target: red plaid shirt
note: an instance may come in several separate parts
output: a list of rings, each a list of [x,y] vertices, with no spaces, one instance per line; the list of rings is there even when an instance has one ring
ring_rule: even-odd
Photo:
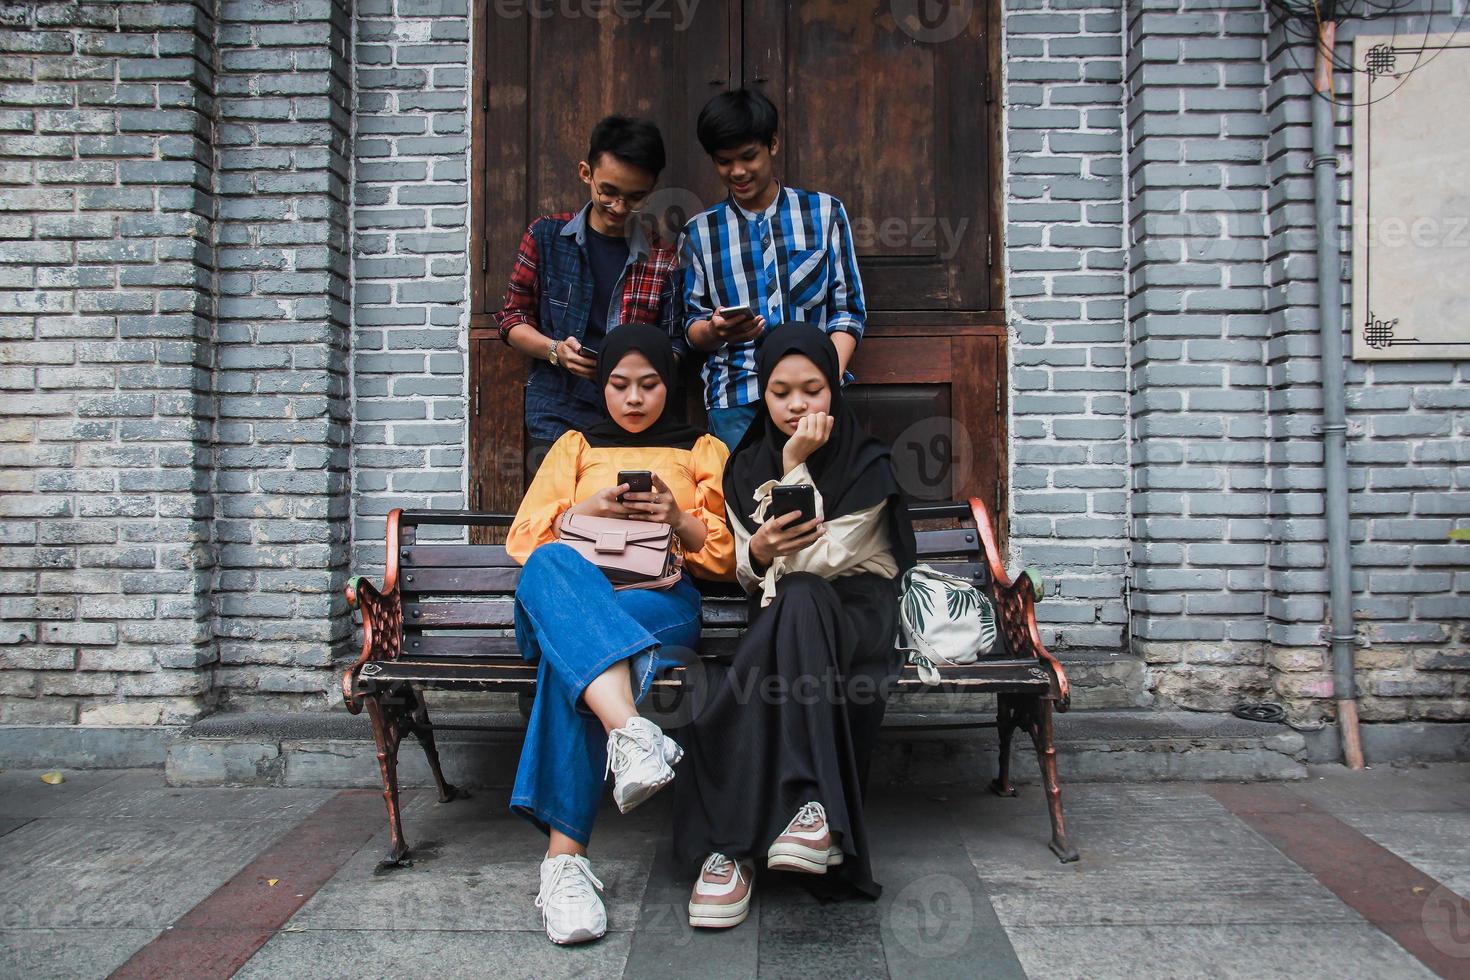
[[[495,315],[500,337],[508,344],[511,327],[528,323],[553,340],[583,335],[588,321],[592,287],[580,244],[566,226],[585,211],[542,216],[524,234],[508,284],[502,309]],[[637,255],[624,274],[617,321],[606,324],[609,331],[621,323],[664,324],[679,357],[688,352],[680,312],[677,250],[658,239],[636,234],[630,243]]]

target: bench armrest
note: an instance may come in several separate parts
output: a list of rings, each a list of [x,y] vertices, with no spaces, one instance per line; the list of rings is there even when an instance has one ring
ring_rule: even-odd
[[[401,652],[403,615],[402,600],[398,585],[399,559],[399,522],[402,511],[396,508],[388,516],[386,539],[386,567],[383,586],[381,590],[363,576],[352,576],[344,590],[349,607],[360,610],[362,617],[363,644],[359,658],[344,672],[341,683],[344,701],[350,713],[358,714],[363,707],[355,692],[356,679],[362,667],[371,661],[396,659]]]
[[[992,518],[984,503],[978,498],[970,498],[969,503],[993,584],[1000,627],[1013,654],[1020,657],[1035,657],[1051,676],[1057,694],[1058,710],[1066,711],[1070,704],[1070,687],[1063,667],[1042,643],[1035,615],[1035,604],[1041,593],[1040,575],[1027,568],[1012,581],[1006,573],[1001,558]]]

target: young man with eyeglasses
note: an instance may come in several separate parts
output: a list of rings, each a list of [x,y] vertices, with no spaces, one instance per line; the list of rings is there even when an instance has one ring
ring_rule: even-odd
[[[686,223],[681,248],[685,332],[691,349],[709,354],[702,370],[709,430],[734,450],[760,407],[755,355],[761,336],[785,323],[813,323],[828,333],[838,353],[842,383],[853,380],[846,369],[864,330],[866,310],[849,222],[842,202],[831,195],[784,186],[773,174],[779,146],[776,107],[757,90],[740,89],[714,96],[703,108],[696,123],[697,136],[730,195]]]
[[[679,306],[676,249],[660,240],[651,224],[634,217],[656,184],[665,163],[665,147],[659,129],[649,121],[609,115],[593,128],[587,157],[578,165],[579,177],[589,188],[590,200],[579,211],[542,216],[523,235],[501,311],[495,315],[501,339],[532,360],[525,396],[525,422],[530,441],[528,463],[533,474],[552,443],[569,430],[584,430],[602,418],[602,398],[595,385],[596,352],[607,333],[628,322],[659,324],[666,329],[681,360],[687,349]]]

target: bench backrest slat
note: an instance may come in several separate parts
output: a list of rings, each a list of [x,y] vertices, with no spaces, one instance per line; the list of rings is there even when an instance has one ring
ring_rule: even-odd
[[[404,605],[404,657],[519,657],[513,636],[484,635],[488,632],[510,631],[514,625],[514,593],[522,568],[500,545],[414,543],[414,523],[453,524],[449,514],[435,513],[433,521],[414,521],[424,515],[406,510],[402,516],[404,534],[399,550],[399,585]],[[972,526],[916,529],[919,560],[946,572],[967,578],[989,592],[989,569],[980,558],[977,530]],[[704,637],[700,648],[707,654],[733,651],[738,632],[746,623],[748,604],[741,590],[732,583],[696,582],[705,596],[702,615],[703,627],[726,635]],[[1003,635],[990,657],[1009,657]],[[489,515],[495,519],[475,522],[481,524],[510,523],[504,515]],[[954,513],[921,514],[926,519],[955,517]]]

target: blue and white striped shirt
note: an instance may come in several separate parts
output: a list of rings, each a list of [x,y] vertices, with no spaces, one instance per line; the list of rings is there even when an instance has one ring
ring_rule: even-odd
[[[773,203],[760,214],[747,211],[728,198],[695,216],[685,227],[680,247],[686,336],[691,322],[709,319],[719,307],[747,306],[766,318],[769,332],[784,323],[803,322],[815,324],[830,333],[844,329],[860,339],[864,328],[866,311],[850,226],[843,204],[831,195],[781,186]],[[754,403],[759,397],[755,357],[758,340],[741,344],[723,344],[710,353],[702,370],[706,408],[728,408]]]

